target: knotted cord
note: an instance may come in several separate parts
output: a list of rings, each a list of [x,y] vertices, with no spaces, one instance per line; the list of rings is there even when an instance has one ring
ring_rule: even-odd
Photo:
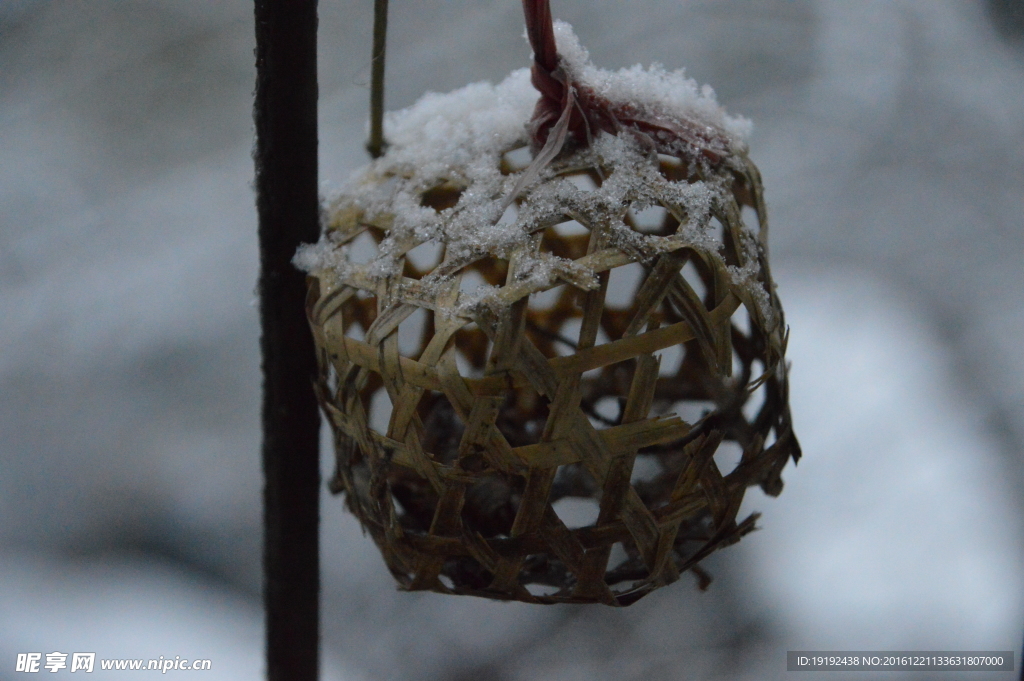
[[[531,82],[541,94],[530,125],[531,141],[535,149],[542,150],[541,155],[555,157],[566,143],[576,148],[589,145],[598,131],[614,134],[631,133],[652,151],[676,156],[686,160],[702,159],[712,165],[720,165],[731,153],[729,140],[724,132],[709,124],[643,108],[631,102],[615,102],[599,94],[588,84],[579,82],[558,53],[549,0],[522,0],[528,38],[534,53]],[[553,154],[546,148],[551,132],[561,133],[559,125],[565,116],[566,135],[556,134],[556,148]]]

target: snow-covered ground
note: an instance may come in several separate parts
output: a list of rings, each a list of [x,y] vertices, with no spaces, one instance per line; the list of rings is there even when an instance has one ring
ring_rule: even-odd
[[[785,472],[786,490],[775,500],[751,491],[746,506],[763,512],[760,531],[708,561],[716,583],[702,594],[686,579],[622,611],[596,607],[544,608],[396,592],[374,548],[336,498],[323,498],[324,679],[771,679],[784,678],[786,649],[1011,649],[1019,652],[1024,630],[1024,312],[1024,27],[999,0],[649,0],[553,0],[554,14],[571,22],[598,65],[610,68],[659,61],[716,87],[720,103],[755,122],[751,155],[763,170],[771,213],[774,272],[791,329],[792,408],[806,458]],[[258,395],[255,218],[251,185],[252,6],[243,0],[22,0],[0,3],[0,488],[0,679],[13,678],[17,652],[94,651],[101,657],[210,657],[215,665],[206,678],[253,678],[261,669]],[[518,1],[451,0],[391,7],[388,107],[408,106],[425,90],[445,91],[528,64]],[[325,193],[362,163],[371,2],[321,2],[321,149]]]

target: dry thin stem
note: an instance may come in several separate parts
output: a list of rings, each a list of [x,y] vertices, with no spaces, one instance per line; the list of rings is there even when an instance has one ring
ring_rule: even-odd
[[[379,158],[386,150],[387,145],[383,133],[384,95],[385,61],[387,26],[388,0],[375,0],[374,9],[374,15],[371,90],[370,136],[367,145],[367,150],[373,158]]]

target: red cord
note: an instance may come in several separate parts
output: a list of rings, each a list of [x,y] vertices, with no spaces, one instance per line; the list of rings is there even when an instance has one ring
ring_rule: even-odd
[[[556,44],[549,0],[522,0],[528,37],[534,53],[531,82],[541,94],[531,122],[532,142],[536,150],[542,148],[552,127],[566,109],[570,107],[569,132],[573,147],[587,146],[599,130],[615,135],[629,130],[658,152],[689,159],[700,156],[713,164],[721,163],[730,153],[730,144],[724,133],[704,123],[644,110],[630,102],[614,102],[598,94],[585,84],[574,81],[562,67]]]

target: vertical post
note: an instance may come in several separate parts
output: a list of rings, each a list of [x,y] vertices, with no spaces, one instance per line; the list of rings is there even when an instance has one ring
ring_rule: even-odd
[[[257,73],[254,112],[256,143],[254,152],[261,267],[259,282],[263,384],[264,558],[264,591],[267,673],[269,681],[315,681],[318,676],[319,630],[319,413],[312,386],[316,370],[314,347],[304,312],[305,277],[289,263],[299,243],[316,241],[319,233],[316,42],[317,34],[317,0],[255,0],[256,64]]]

